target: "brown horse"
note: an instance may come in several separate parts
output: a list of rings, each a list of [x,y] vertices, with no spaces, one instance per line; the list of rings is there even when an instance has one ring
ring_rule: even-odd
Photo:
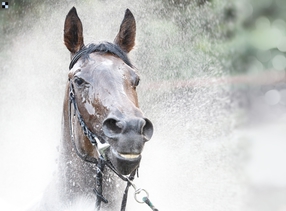
[[[82,24],[74,6],[66,16],[64,27],[64,42],[71,55],[71,60],[64,100],[62,126],[62,136],[60,148],[58,179],[51,195],[46,197],[44,204],[45,210],[60,210],[69,207],[78,200],[85,200],[95,202],[95,197],[94,189],[98,184],[95,177],[97,173],[101,173],[102,179],[103,192],[99,189],[98,197],[105,197],[109,202],[101,207],[106,210],[119,210],[118,206],[121,202],[121,195],[124,191],[121,179],[108,168],[100,169],[97,165],[102,158],[118,175],[126,175],[133,174],[138,169],[144,144],[150,139],[153,133],[152,123],[144,116],[138,105],[136,87],[139,82],[139,78],[127,55],[132,49],[135,43],[136,25],[134,17],[131,12],[127,9],[114,43],[106,42],[95,44],[84,45]]]

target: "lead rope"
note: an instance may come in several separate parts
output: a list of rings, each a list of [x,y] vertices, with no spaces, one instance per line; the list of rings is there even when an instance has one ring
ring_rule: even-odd
[[[128,191],[131,184],[132,183],[127,182],[127,183],[124,193],[122,200],[121,207],[120,211],[125,211],[127,202]],[[137,169],[136,169],[130,174],[129,179],[129,180],[133,181],[134,180],[134,176],[137,170],[138,172],[138,169]]]
[[[130,184],[134,189],[135,190],[134,195],[135,200],[139,203],[145,203],[154,211],[159,211],[151,202],[149,198],[149,194],[145,189],[137,188],[133,182],[129,180],[128,179],[128,184]],[[139,198],[138,198],[140,193],[143,193],[145,196],[142,197],[141,200],[141,202]],[[122,210],[125,211],[125,210],[126,209]]]
[[[122,200],[121,207],[120,211],[125,211],[127,202],[128,190],[131,185],[135,190],[134,195],[135,200],[139,203],[145,203],[154,211],[158,211],[151,202],[149,198],[149,193],[145,189],[137,188],[133,182],[135,173],[139,170],[136,169],[131,173],[129,177],[120,174],[114,167],[110,161],[106,160],[105,155],[105,151],[108,147],[107,144],[101,144],[98,137],[87,128],[84,121],[79,112],[75,99],[74,89],[71,80],[70,83],[69,101],[70,99],[69,108],[70,134],[73,146],[77,155],[83,160],[91,163],[96,164],[97,169],[96,180],[96,188],[93,190],[96,195],[96,210],[98,211],[100,210],[101,202],[108,203],[108,201],[102,194],[102,181],[103,177],[102,176],[105,165],[109,167],[117,176],[127,183]],[[74,139],[73,132],[73,126],[71,118],[72,118],[71,111],[71,105],[73,104],[75,111],[74,116],[77,116],[80,124],[85,134],[93,145],[95,145],[98,149],[100,156],[98,160],[94,157],[90,157],[86,154],[87,155],[82,155],[77,149]],[[138,198],[140,193],[145,193],[141,200]]]
[[[150,207],[153,211],[159,211],[152,203],[149,198],[149,194],[146,190],[141,188],[137,188],[135,184],[133,182],[134,176],[137,170],[139,169],[136,169],[131,173],[129,177],[122,175],[119,173],[117,171],[110,162],[106,161],[106,166],[107,166],[118,176],[124,181],[128,182],[127,183],[126,189],[125,189],[123,197],[120,211],[125,211],[127,200],[128,190],[131,185],[134,189],[134,197],[137,202],[142,204],[144,203]],[[143,192],[143,195],[141,199],[139,197],[140,193],[141,195]]]

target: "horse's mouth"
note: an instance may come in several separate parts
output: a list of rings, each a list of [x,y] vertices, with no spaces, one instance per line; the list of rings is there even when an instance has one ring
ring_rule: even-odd
[[[128,154],[118,153],[118,155],[125,159],[136,159],[141,155],[139,154]]]
[[[122,153],[115,151],[117,150],[112,150],[112,154],[115,155],[113,156],[120,160],[124,162],[124,161],[129,162],[139,162],[141,159],[141,154],[135,153]]]
[[[109,156],[108,156],[110,160],[115,167],[118,171],[120,173],[124,175],[128,175],[129,174],[137,168],[138,168],[139,164],[141,160],[141,154],[135,153],[128,153],[118,152],[115,150],[111,148]]]

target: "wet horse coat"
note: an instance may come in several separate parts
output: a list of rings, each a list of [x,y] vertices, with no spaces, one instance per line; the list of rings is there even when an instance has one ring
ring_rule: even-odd
[[[90,138],[85,134],[81,121],[78,117],[78,112],[90,133],[95,135],[101,143],[107,143],[111,146],[105,151],[105,157],[121,175],[127,175],[135,171],[139,166],[141,155],[145,142],[149,140],[153,133],[152,123],[147,119],[139,108],[136,87],[139,82],[139,77],[135,71],[127,55],[134,48],[136,29],[135,20],[131,12],[127,9],[119,31],[113,43],[105,42],[85,46],[83,40],[82,25],[75,8],[72,8],[67,15],[64,28],[64,42],[71,54],[72,61],[70,66],[63,107],[62,134],[60,150],[58,177],[52,195],[46,197],[45,203],[46,210],[60,210],[69,207],[78,200],[85,200],[95,202],[95,195],[93,191],[95,185],[96,165],[86,161],[82,157],[98,160],[99,154],[95,143],[91,143]],[[104,195],[110,202],[102,208],[109,210],[118,210],[124,188],[123,183],[111,170],[105,169],[103,173],[103,185]],[[72,92],[77,109],[70,104],[71,92]]]

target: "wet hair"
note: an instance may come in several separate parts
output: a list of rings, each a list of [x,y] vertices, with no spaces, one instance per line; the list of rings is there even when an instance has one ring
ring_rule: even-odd
[[[128,66],[133,67],[127,55],[127,53],[122,50],[118,45],[108,42],[102,42],[98,44],[93,44],[93,43],[86,46],[83,46],[73,57],[70,63],[69,68],[69,69],[73,69],[72,68],[77,61],[82,57],[85,59],[88,59],[90,54],[94,52],[109,53],[114,55],[118,57],[124,61]]]

